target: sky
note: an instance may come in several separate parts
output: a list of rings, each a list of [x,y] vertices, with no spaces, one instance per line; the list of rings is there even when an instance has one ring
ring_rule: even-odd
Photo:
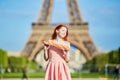
[[[43,0],[0,0],[0,48],[9,52],[19,52],[23,49],[31,34],[32,28],[32,23],[36,21],[40,11],[40,8],[42,5]],[[79,8],[84,22],[88,22],[89,29],[89,33],[95,44],[97,48],[101,51],[109,51],[118,49],[120,46],[120,0],[78,0]],[[52,14],[51,23],[69,23],[68,11],[67,10],[66,0],[54,0],[53,10]]]

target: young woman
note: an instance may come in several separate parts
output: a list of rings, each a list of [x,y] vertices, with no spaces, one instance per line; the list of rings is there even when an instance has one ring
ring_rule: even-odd
[[[46,70],[45,80],[71,80],[71,78],[68,65],[67,64],[69,60],[69,56],[70,44],[67,39],[68,35],[68,28],[64,25],[58,25],[55,29],[53,35],[52,34],[52,39],[47,41],[44,41],[44,58],[47,62],[48,59],[49,61],[47,65]]]

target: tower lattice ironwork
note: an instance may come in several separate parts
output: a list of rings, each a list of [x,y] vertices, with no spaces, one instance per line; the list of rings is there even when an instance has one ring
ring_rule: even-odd
[[[84,22],[81,14],[80,11],[77,1],[78,0],[66,0],[67,2],[67,4],[69,16],[70,21],[69,26],[69,37],[68,37],[71,44],[72,45],[73,45],[79,49],[84,55],[87,60],[91,59],[98,51],[92,39],[89,34],[88,29],[88,23]],[[22,50],[22,55],[26,56],[31,60],[35,59],[34,58],[37,54],[43,47],[43,40],[50,39],[51,36],[54,29],[55,28],[51,26],[55,26],[57,24],[50,24],[50,22],[53,6],[52,8],[53,4],[53,0],[43,0],[43,3],[39,14],[38,15],[36,22],[32,23],[32,33],[25,46],[24,47],[23,52]]]

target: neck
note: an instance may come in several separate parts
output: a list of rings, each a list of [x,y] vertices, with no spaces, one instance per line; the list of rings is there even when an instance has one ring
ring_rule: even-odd
[[[57,42],[61,42],[62,41],[62,37],[61,39],[58,35],[56,39]]]

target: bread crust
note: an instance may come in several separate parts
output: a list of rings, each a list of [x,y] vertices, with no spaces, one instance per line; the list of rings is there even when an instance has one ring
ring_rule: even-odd
[[[50,46],[51,45],[58,48],[63,50],[68,51],[70,49],[68,47],[61,44],[59,44],[52,40],[48,40],[50,41],[43,41],[43,44],[46,46]]]

